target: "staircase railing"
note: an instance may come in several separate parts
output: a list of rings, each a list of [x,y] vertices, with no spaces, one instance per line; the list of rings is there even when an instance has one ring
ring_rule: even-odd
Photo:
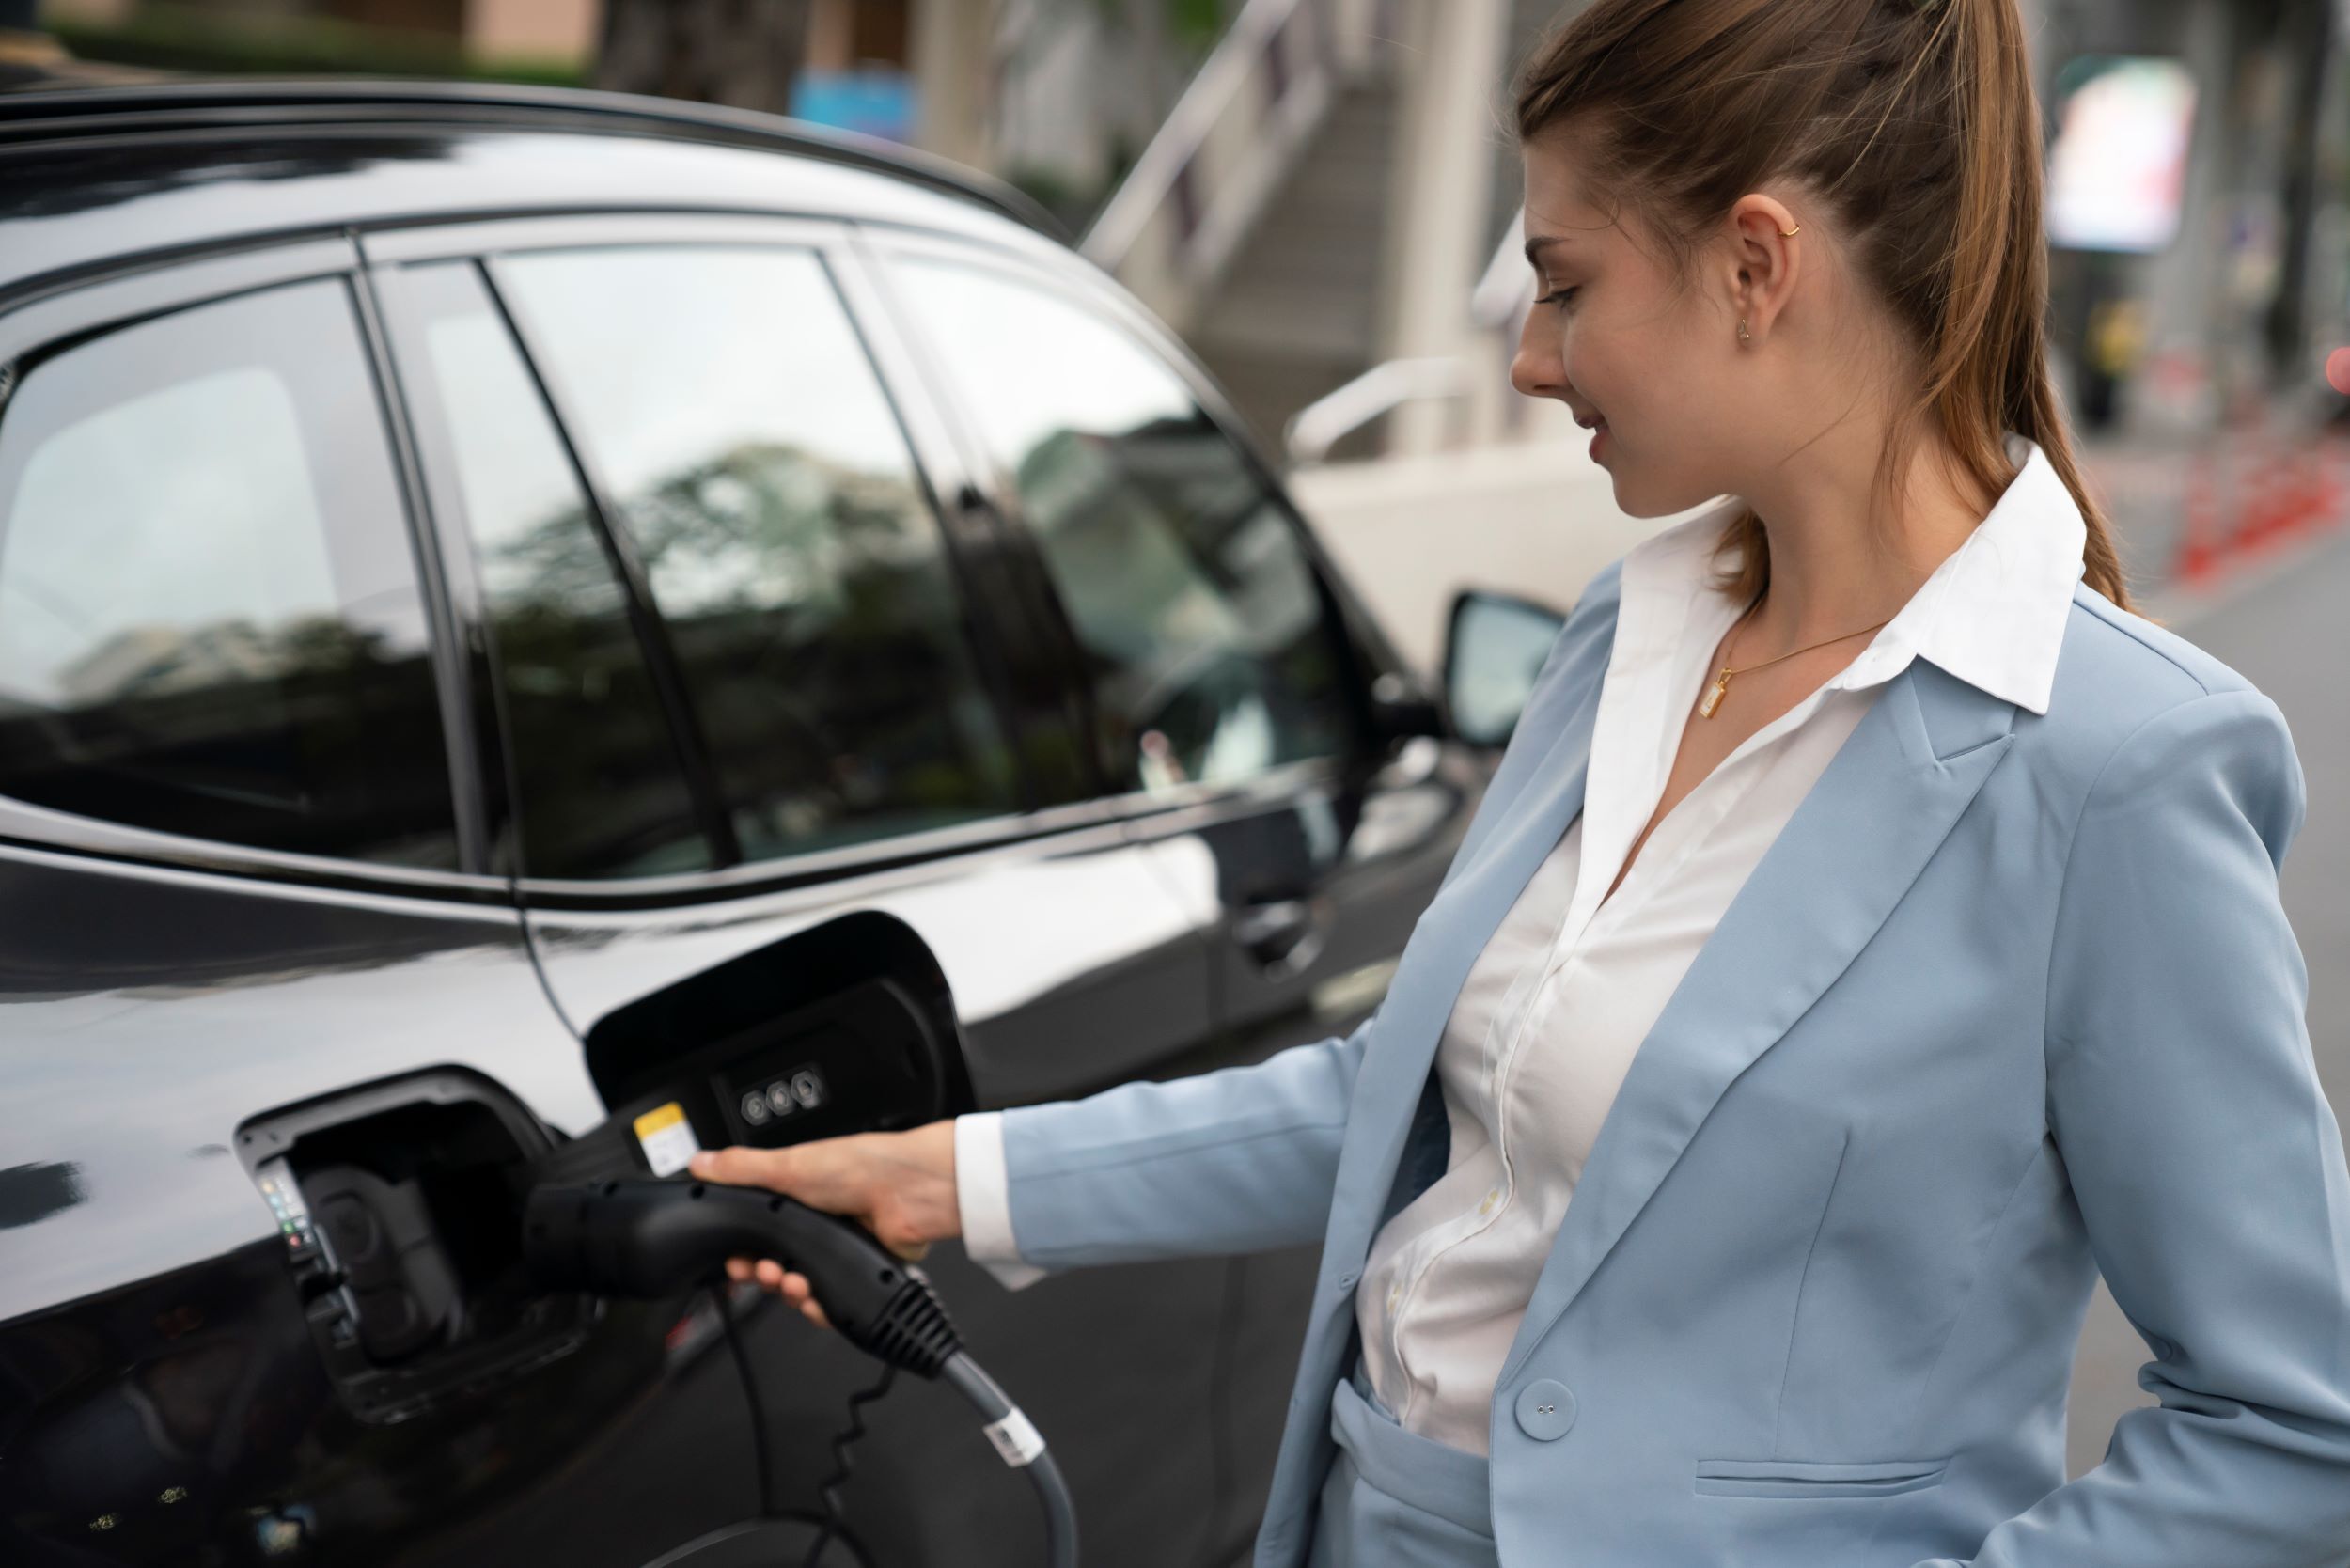
[[[1342,83],[1372,64],[1395,0],[1249,0],[1188,84],[1170,114],[1080,242],[1080,250],[1176,325],[1187,320],[1192,304],[1217,277],[1306,149]]]

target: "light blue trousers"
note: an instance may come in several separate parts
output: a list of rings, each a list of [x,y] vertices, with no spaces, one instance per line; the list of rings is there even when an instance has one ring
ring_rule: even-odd
[[[1333,1399],[1330,1432],[1339,1449],[1320,1494],[1316,1529],[1307,1568],[1499,1568],[1492,1530],[1486,1457],[1407,1432],[1376,1399],[1358,1357],[1351,1376],[1338,1385]]]

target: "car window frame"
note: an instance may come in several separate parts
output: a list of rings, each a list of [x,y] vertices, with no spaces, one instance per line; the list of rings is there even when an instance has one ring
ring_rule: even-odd
[[[497,296],[496,259],[504,254],[616,245],[760,244],[819,251],[906,441],[913,473],[940,525],[983,659],[999,658],[986,644],[1016,635],[987,596],[972,594],[967,529],[986,525],[948,499],[974,483],[928,384],[918,382],[895,321],[881,314],[849,220],[814,214],[631,212],[462,220],[359,231],[354,237],[366,268],[381,288],[396,367],[414,362],[420,340],[399,298],[395,270],[418,263],[477,263]],[[514,874],[509,884],[526,906],[580,911],[639,911],[726,901],[875,875],[924,875],[934,861],[1000,852],[1060,835],[1115,839],[1123,811],[1089,796],[857,843],[694,871],[594,881]],[[470,564],[469,535],[447,455],[429,430],[417,431],[423,472],[420,512],[448,567],[447,588],[461,636],[477,645],[486,635],[485,615]],[[561,441],[576,454],[578,436],[564,414],[568,406],[525,333],[515,333],[517,347],[534,377],[555,393],[549,402]],[[486,717],[485,765],[507,767],[503,728]],[[998,682],[982,666],[991,702],[1001,704]]]
[[[1384,765],[1396,748],[1380,739],[1370,696],[1374,682],[1392,671],[1409,678],[1401,657],[1334,562],[1266,454],[1220,386],[1179,339],[1111,278],[1079,258],[1039,247],[1010,248],[966,236],[861,222],[878,290],[947,410],[962,459],[1003,525],[1026,541],[1029,530],[1015,489],[961,403],[960,384],[913,310],[898,294],[890,264],[893,258],[943,261],[986,270],[1067,298],[1122,334],[1174,376],[1238,456],[1302,550],[1341,670],[1348,745],[1337,755],[1287,761],[1242,778],[1189,782],[1155,791],[1116,789],[1102,759],[1097,798],[1130,821],[1226,803],[1277,800],[1314,781],[1343,781]],[[1027,544],[1019,553],[1054,609],[1056,661],[1065,672],[1077,668],[1082,650],[1036,545]],[[1102,735],[1096,725],[1085,751],[1098,760]],[[1090,713],[1089,691],[1073,698],[1078,711]]]
[[[207,255],[133,263],[96,280],[70,282],[11,301],[0,310],[0,364],[54,353],[142,323],[240,297],[307,282],[337,281],[349,294],[368,384],[374,391],[395,489],[427,621],[428,660],[443,732],[459,851],[458,870],[406,867],[253,846],[121,823],[0,794],[0,840],[87,855],[326,887],[441,897],[470,902],[506,902],[509,888],[484,870],[476,757],[462,729],[462,665],[455,659],[436,544],[424,525],[416,459],[386,355],[379,309],[354,241],[347,235],[223,247]]]

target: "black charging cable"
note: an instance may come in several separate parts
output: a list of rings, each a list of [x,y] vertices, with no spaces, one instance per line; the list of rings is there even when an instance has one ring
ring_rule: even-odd
[[[822,1522],[798,1511],[781,1511],[776,1506],[765,1412],[757,1378],[734,1314],[728,1286],[723,1282],[713,1282],[708,1291],[744,1394],[752,1438],[760,1517],[764,1520],[789,1519],[821,1525],[801,1567],[817,1568],[824,1545],[838,1539],[861,1568],[870,1568],[871,1558],[846,1522],[838,1486],[848,1478],[851,1465],[845,1448],[865,1431],[855,1407],[886,1392],[897,1372],[886,1365],[878,1386],[851,1396],[851,1426],[834,1439],[833,1446],[839,1470],[819,1487],[827,1511]]]
[[[757,1473],[757,1490],[760,1518],[775,1518],[774,1477],[763,1403],[731,1306],[728,1285],[722,1281],[710,1285],[707,1291],[719,1321],[724,1340],[738,1374],[746,1405]]]
[[[850,1424],[831,1441],[837,1466],[835,1472],[818,1484],[825,1508],[826,1522],[805,1557],[802,1568],[817,1568],[826,1542],[846,1532],[845,1511],[838,1489],[849,1479],[853,1468],[848,1448],[866,1432],[859,1407],[886,1394],[894,1381],[898,1368],[885,1364],[881,1377],[874,1386],[850,1396]]]
[[[985,1419],[984,1433],[1007,1466],[1026,1470],[1043,1509],[1049,1568],[1077,1568],[1075,1512],[1064,1480],[1032,1422],[967,1353],[927,1278],[889,1252],[861,1225],[775,1193],[709,1183],[639,1179],[535,1187],[524,1205],[524,1256],[542,1289],[658,1299],[694,1288],[718,1274],[733,1256],[769,1257],[808,1279],[811,1294],[840,1335],[887,1366],[954,1386]],[[863,1430],[855,1409],[850,1432],[835,1444],[846,1478],[845,1444]],[[836,1482],[826,1482],[827,1513],[839,1520]]]

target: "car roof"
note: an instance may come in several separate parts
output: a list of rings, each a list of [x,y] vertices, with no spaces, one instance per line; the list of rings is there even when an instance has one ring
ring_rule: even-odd
[[[1070,238],[1042,207],[1012,187],[937,157],[885,140],[758,112],[619,93],[509,85],[370,80],[234,78],[0,92],[0,302],[127,263],[235,244],[428,222],[556,212],[646,212],[792,213],[888,223],[1066,246]]]

